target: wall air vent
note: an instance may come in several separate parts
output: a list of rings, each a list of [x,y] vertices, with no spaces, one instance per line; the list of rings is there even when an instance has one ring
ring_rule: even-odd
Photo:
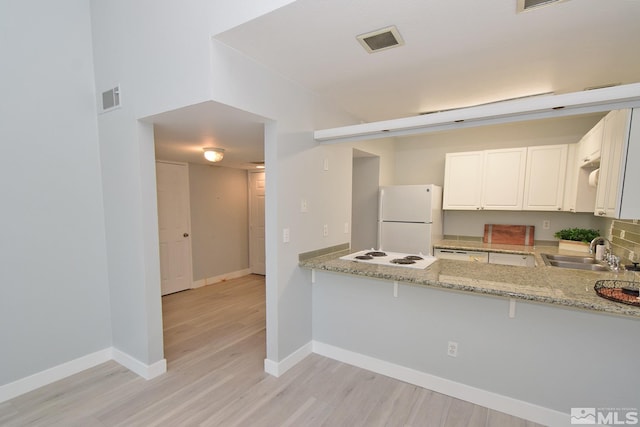
[[[563,2],[567,1],[569,0],[517,0],[517,12],[519,13],[527,11],[541,7]]]
[[[101,112],[106,112],[120,107],[120,92],[119,85],[113,88],[106,91],[102,93]]]
[[[358,35],[356,38],[368,53],[378,52],[405,44],[400,34],[395,26],[391,26],[385,28],[364,34]]]

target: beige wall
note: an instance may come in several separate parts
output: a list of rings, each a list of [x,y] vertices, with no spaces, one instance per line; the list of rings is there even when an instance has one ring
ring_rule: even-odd
[[[575,143],[594,126],[603,115],[599,113],[585,116],[549,119],[479,127],[399,138],[395,142],[395,184],[425,184],[430,183],[443,185],[445,160],[446,153],[513,147]],[[497,211],[472,212],[466,211],[446,211],[444,218],[444,232],[448,235],[483,236],[485,223],[532,225],[536,227],[535,240],[554,240],[553,234],[560,229],[569,227],[598,228],[598,221],[592,214],[576,214],[561,212],[519,212]],[[542,228],[543,220],[551,221],[551,226],[547,231]]]
[[[452,131],[418,135],[395,139],[395,184],[421,184],[430,183],[442,185],[444,180],[445,153],[517,147],[572,143],[576,143],[602,118],[602,114],[577,117],[558,118],[470,128]]]
[[[248,231],[248,178],[245,170],[205,165],[189,164],[189,176],[191,219],[193,274],[193,281],[200,280],[249,268]]]

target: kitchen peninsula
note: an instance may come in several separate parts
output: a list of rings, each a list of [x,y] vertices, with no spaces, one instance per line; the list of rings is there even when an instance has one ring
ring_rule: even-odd
[[[427,269],[422,270],[372,265],[338,259],[347,252],[333,252],[320,256],[308,258],[303,255],[300,262],[300,267],[362,276],[420,286],[425,286],[511,298],[628,316],[640,318],[640,308],[603,299],[596,294],[593,288],[595,281],[605,279],[628,280],[632,272],[625,278],[624,273],[606,272],[567,269],[545,266],[540,256],[543,253],[559,254],[557,246],[538,246],[500,245],[469,241],[443,241],[436,243],[435,248],[447,249],[478,250],[496,253],[535,255],[536,267],[523,267],[441,259]],[[640,282],[640,275],[635,273],[636,281]]]
[[[301,256],[299,266],[310,271],[312,285],[314,352],[394,377],[433,390],[519,416],[547,425],[568,425],[571,407],[638,407],[637,386],[640,382],[640,369],[613,369],[609,366],[636,366],[640,348],[637,332],[640,325],[640,308],[608,301],[596,295],[593,287],[596,280],[616,278],[615,273],[564,269],[545,266],[540,257],[540,253],[559,253],[555,246],[486,245],[480,242],[440,241],[434,247],[534,255],[536,267],[525,267],[440,259],[424,270],[367,264],[338,259],[349,251],[347,245],[331,248],[328,253]],[[456,357],[447,354],[450,343],[455,343]]]

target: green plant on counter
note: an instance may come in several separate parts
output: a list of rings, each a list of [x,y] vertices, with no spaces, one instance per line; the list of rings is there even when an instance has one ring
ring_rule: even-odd
[[[572,228],[567,229],[563,229],[555,233],[554,236],[559,239],[583,242],[590,243],[592,240],[600,235],[599,230],[592,229]]]

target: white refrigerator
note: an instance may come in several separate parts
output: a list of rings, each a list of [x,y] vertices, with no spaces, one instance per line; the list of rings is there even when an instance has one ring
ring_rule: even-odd
[[[380,250],[412,254],[433,255],[433,242],[442,238],[443,231],[442,220],[442,187],[430,184],[428,185],[414,185],[382,186],[379,191],[378,246]]]

